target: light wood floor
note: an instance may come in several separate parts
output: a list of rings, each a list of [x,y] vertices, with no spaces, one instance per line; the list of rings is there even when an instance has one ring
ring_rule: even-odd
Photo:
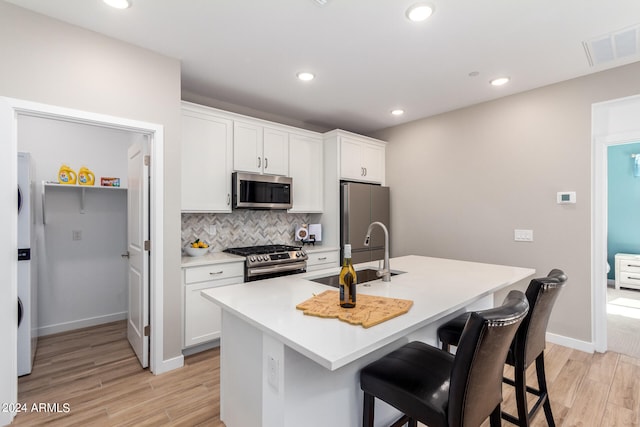
[[[156,376],[141,368],[126,339],[125,322],[117,322],[102,326],[41,338],[33,372],[19,379],[19,402],[26,404],[29,409],[33,403],[56,403],[69,405],[69,413],[20,413],[11,425],[92,426],[159,425],[204,426],[225,427],[219,419],[219,351],[215,349],[185,358],[185,368]],[[552,405],[557,427],[582,426],[638,426],[640,410],[640,359],[609,352],[604,354],[588,354],[549,343],[546,353],[546,367]],[[503,408],[514,409],[514,399],[512,388],[505,386]],[[541,411],[534,420],[533,426],[547,426]],[[532,369],[528,381],[536,385]]]
[[[126,338],[126,323],[123,321],[40,338],[32,374],[19,378],[19,402],[26,404],[28,410],[36,403],[60,403],[60,413],[33,412],[19,413],[12,424],[22,426],[160,426],[164,425],[181,426],[205,426],[224,427],[219,418],[219,350],[215,349],[186,357],[184,368],[156,376],[141,368]],[[69,405],[69,413],[64,413],[64,403]]]

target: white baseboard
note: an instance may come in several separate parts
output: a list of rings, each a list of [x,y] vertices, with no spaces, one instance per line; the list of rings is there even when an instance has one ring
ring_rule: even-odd
[[[167,360],[163,360],[159,366],[157,366],[153,373],[154,375],[158,375],[180,368],[184,367],[184,357],[182,354],[178,356]]]
[[[44,336],[69,331],[116,321],[127,319],[127,311],[124,312],[116,313],[71,321],[52,325],[42,326],[38,328],[38,336]]]
[[[593,343],[579,340],[547,332],[546,335],[546,340],[551,343],[561,345],[570,348],[589,353],[594,353],[595,349],[595,345]]]
[[[201,344],[185,348],[182,351],[183,356],[188,356],[194,354],[214,348],[219,347],[220,345],[220,338]]]

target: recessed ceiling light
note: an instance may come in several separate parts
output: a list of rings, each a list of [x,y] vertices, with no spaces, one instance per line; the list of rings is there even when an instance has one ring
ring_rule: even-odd
[[[314,79],[315,77],[316,76],[312,73],[308,72],[298,72],[297,75],[298,79],[304,81],[309,81]]]
[[[395,109],[391,111],[391,114],[395,116],[399,116],[404,114],[404,110],[400,109]]]
[[[406,14],[407,18],[413,22],[420,22],[425,20],[433,14],[434,10],[434,6],[424,3],[418,3],[413,5],[407,9]]]
[[[507,77],[500,77],[490,81],[490,84],[494,86],[501,86],[509,82],[511,78]]]
[[[130,7],[131,5],[131,1],[129,0],[103,0],[103,2],[112,7],[119,9],[125,9]]]

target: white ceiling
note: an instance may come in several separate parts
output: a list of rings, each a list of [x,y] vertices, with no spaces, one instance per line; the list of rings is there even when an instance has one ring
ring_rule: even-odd
[[[637,25],[640,21],[640,0],[426,0],[435,6],[435,15],[419,25],[405,19],[405,9],[420,0],[329,0],[324,7],[311,0],[133,0],[133,6],[126,10],[111,9],[99,0],[6,0],[11,3],[182,60],[182,90],[221,101],[303,122],[310,128],[327,129],[339,128],[364,133],[520,92],[640,60],[638,54],[590,67],[582,41]],[[488,85],[489,80],[500,75],[511,76],[511,83],[499,88]],[[311,82],[299,82],[294,75],[300,70],[310,70],[318,76]],[[390,116],[390,109],[401,108],[407,112],[401,117]]]

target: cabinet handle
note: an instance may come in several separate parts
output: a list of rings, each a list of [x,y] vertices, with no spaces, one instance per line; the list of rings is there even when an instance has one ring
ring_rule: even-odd
[[[261,166],[261,157],[258,156],[257,158],[258,162],[257,163],[257,167],[260,168]]]
[[[218,275],[223,273],[223,270],[215,272],[209,272],[209,275]]]
[[[267,169],[268,167],[268,158],[265,157],[264,162],[264,169]]]
[[[230,195],[228,192],[227,197],[227,205],[230,205]]]
[[[367,174],[367,168],[366,167],[362,169],[364,169],[364,176],[368,175]]]
[[[325,260],[328,258],[325,256],[324,257],[320,257],[316,258],[320,261]]]
[[[364,176],[364,167],[361,167],[361,176]]]
[[[640,267],[640,265],[627,264],[627,267]]]

